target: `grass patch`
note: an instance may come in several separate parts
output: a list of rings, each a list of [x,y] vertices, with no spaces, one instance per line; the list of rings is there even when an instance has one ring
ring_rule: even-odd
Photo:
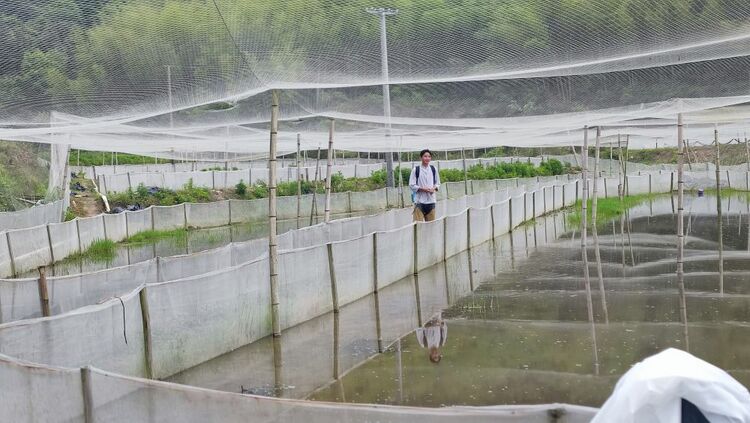
[[[622,215],[629,209],[645,202],[659,197],[661,194],[641,194],[637,195],[624,196],[622,202],[618,197],[608,198],[599,198],[597,204],[597,222],[602,223],[607,222]],[[581,211],[582,201],[578,200],[572,208],[574,212],[567,216],[569,225],[580,226],[581,222]],[[590,224],[592,220],[592,199],[587,200],[587,222]]]
[[[116,244],[110,240],[97,240],[90,245],[85,251],[68,256],[65,261],[85,261],[108,262],[113,260],[115,256]]]
[[[181,240],[185,239],[187,234],[187,230],[182,228],[178,229],[170,230],[150,230],[138,233],[128,238],[123,242],[126,244],[152,244],[162,240],[168,239]]]

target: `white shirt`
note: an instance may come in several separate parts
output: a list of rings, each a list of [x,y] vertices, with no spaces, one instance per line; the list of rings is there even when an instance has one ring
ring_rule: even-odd
[[[447,325],[442,321],[436,325],[416,329],[416,336],[421,347],[430,349],[444,346],[447,339]]]
[[[440,179],[439,172],[436,167],[434,181],[432,170],[429,164],[426,168],[420,163],[420,170],[419,181],[416,177],[416,167],[413,168],[409,179],[409,184],[410,188],[415,194],[415,203],[422,204],[435,204],[437,199],[435,193],[424,192],[419,190],[420,187],[424,188],[433,187],[439,188],[440,184]]]

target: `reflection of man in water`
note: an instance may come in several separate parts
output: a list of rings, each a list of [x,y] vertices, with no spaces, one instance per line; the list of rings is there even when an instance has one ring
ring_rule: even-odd
[[[429,350],[429,358],[431,362],[438,364],[442,357],[439,350],[440,347],[444,346],[447,338],[447,324],[443,321],[440,313],[439,313],[431,319],[421,328],[416,329],[416,335],[420,346]]]

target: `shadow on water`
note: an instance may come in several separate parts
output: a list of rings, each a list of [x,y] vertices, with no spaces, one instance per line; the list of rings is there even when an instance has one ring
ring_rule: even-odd
[[[670,197],[659,198],[631,209],[621,220],[598,222],[599,255],[606,300],[607,319],[599,285],[594,243],[588,243],[593,321],[589,321],[579,232],[567,224],[565,214],[551,215],[457,256],[380,290],[378,296],[370,295],[342,308],[338,316],[330,313],[284,331],[280,343],[283,360],[274,367],[273,340],[267,338],[173,376],[170,381],[221,390],[317,400],[426,406],[520,404],[563,402],[599,407],[610,394],[619,376],[640,360],[669,347],[686,349],[685,334],[689,332],[690,352],[726,370],[746,386],[750,386],[750,276],[748,205],[742,196],[725,204],[722,222],[724,243],[723,294],[719,287],[716,208],[714,197],[691,198],[686,201],[685,275],[687,326],[681,321],[676,275],[676,222]],[[438,365],[430,361],[428,349],[421,347],[413,331],[440,311],[448,328],[446,344],[440,348],[442,359]],[[384,351],[378,353],[379,337]],[[592,343],[592,325],[596,336]]]

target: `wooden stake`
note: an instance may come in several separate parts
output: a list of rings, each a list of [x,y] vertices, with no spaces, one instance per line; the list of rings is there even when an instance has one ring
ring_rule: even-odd
[[[40,302],[43,316],[46,317],[50,316],[50,308],[49,301],[48,288],[46,274],[46,268],[42,266],[38,268],[39,275],[38,284]]]
[[[330,213],[331,191],[332,163],[333,145],[335,126],[335,121],[332,119],[330,119],[329,134],[329,139],[327,159],[327,166],[325,188],[325,203],[324,220],[327,224],[330,220]]]
[[[279,304],[278,255],[276,203],[277,191],[277,165],[276,161],[277,149],[278,125],[278,115],[279,105],[278,92],[273,89],[272,94],[271,121],[269,155],[269,255],[269,267],[271,294],[272,332],[274,337],[280,337],[281,335]]]

